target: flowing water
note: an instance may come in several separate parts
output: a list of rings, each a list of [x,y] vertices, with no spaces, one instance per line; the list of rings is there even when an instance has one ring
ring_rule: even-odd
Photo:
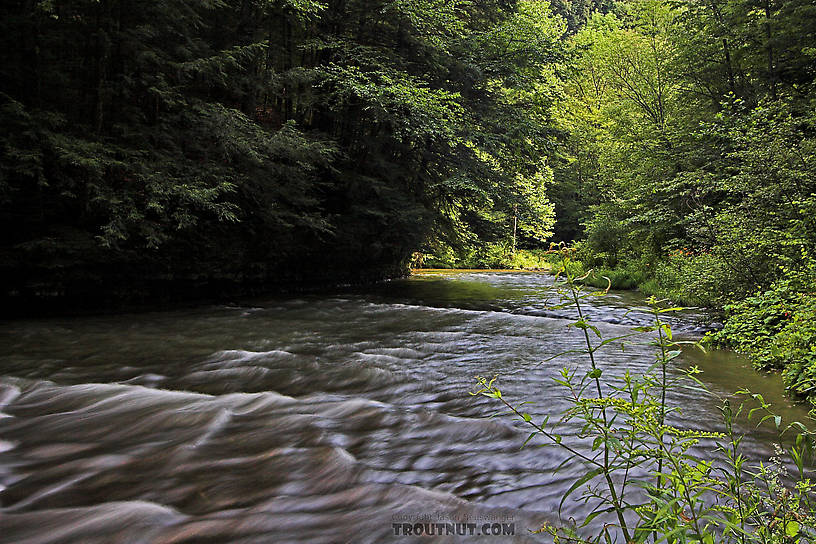
[[[586,365],[578,355],[541,363],[560,351],[582,348],[582,337],[568,325],[573,310],[547,310],[555,301],[551,277],[537,273],[466,272],[424,273],[371,288],[180,311],[111,316],[3,322],[0,341],[0,542],[147,542],[151,543],[210,542],[412,542],[415,536],[395,535],[395,528],[418,521],[476,524],[478,534],[485,522],[502,535],[481,536],[485,542],[543,541],[528,531],[557,518],[561,495],[585,470],[554,448],[520,448],[528,432],[507,417],[487,418],[499,408],[486,398],[470,396],[477,375],[499,375],[505,398],[531,401],[524,408],[536,418],[568,406],[551,381],[564,365]],[[687,353],[674,361],[680,366],[700,364],[713,391],[727,394],[743,384],[765,392],[788,416],[804,418],[804,411],[784,401],[777,378],[758,375],[734,355]],[[613,293],[590,301],[587,311],[605,336],[616,336],[650,321],[641,297],[632,293]],[[669,401],[683,407],[682,419],[690,427],[711,428],[718,415],[715,400],[693,390],[676,390]],[[632,344],[625,351],[610,349],[601,356],[607,377],[645,370],[655,359],[650,347]],[[749,427],[748,449],[757,460],[772,456],[771,437]],[[674,319],[675,331],[694,335],[699,317],[690,313]],[[563,518],[585,514],[585,505],[568,499],[561,510]],[[434,542],[473,540],[455,535],[429,537]]]

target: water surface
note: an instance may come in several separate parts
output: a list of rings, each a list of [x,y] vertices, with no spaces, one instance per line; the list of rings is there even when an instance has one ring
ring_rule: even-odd
[[[395,536],[393,523],[415,521],[512,523],[515,535],[481,537],[486,542],[542,541],[528,531],[556,518],[561,495],[585,469],[553,448],[520,448],[528,432],[507,417],[488,418],[499,409],[487,399],[471,396],[475,375],[498,375],[506,398],[531,401],[524,409],[539,418],[568,406],[551,381],[564,365],[587,365],[577,356],[541,363],[559,352],[582,347],[582,337],[568,325],[575,311],[547,309],[556,302],[551,277],[531,272],[425,272],[370,288],[299,297],[270,298],[182,311],[4,322],[0,334],[0,542],[412,542],[415,537]],[[679,367],[700,364],[713,391],[725,395],[745,384],[762,390],[791,417],[805,417],[804,410],[785,401],[777,378],[758,375],[731,353],[688,353],[675,361]],[[585,311],[607,337],[649,322],[648,310],[637,293],[612,293],[591,300]],[[717,424],[716,400],[693,391],[677,390],[670,397],[688,426],[708,429]],[[655,361],[650,347],[631,343],[624,352],[615,346],[600,355],[607,377],[644,370]],[[745,427],[754,459],[768,459],[772,451],[770,435]],[[672,320],[676,331],[694,336],[702,316],[690,311]],[[580,519],[586,506],[567,500],[560,515]],[[436,542],[473,540],[453,536],[434,537]]]

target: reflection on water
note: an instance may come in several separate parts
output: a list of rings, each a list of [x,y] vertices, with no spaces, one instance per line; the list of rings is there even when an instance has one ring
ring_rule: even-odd
[[[527,408],[535,416],[561,411],[567,404],[554,392],[551,379],[564,364],[585,364],[579,360],[543,361],[558,352],[581,347],[581,337],[567,326],[571,310],[549,311],[554,299],[549,276],[531,273],[451,272],[420,275],[362,290],[297,298],[254,300],[249,303],[182,311],[88,318],[4,322],[0,341],[0,504],[2,508],[1,542],[409,542],[422,539],[394,534],[404,521],[444,522],[457,531],[459,522],[511,523],[515,535],[483,536],[484,542],[535,542],[528,531],[555,517],[562,493],[583,470],[570,460],[554,449],[519,448],[527,433],[507,418],[487,419],[497,408],[485,399],[470,396],[475,374],[500,375],[504,396],[533,401]],[[677,364],[699,364],[707,371],[712,389],[726,395],[741,383],[763,391],[797,418],[805,411],[782,400],[778,379],[757,375],[731,354],[687,354]],[[594,300],[587,311],[606,335],[617,335],[650,319],[641,299],[634,293],[614,293]],[[647,346],[628,346],[625,352],[611,350],[602,357],[607,377],[645,370],[655,359]],[[691,390],[671,393],[687,424],[707,429],[716,418],[715,402]],[[769,436],[754,430],[748,449],[760,459],[770,456]],[[694,332],[698,317],[691,313],[675,319],[676,330]],[[561,515],[580,517],[585,505],[567,501]],[[472,540],[455,534],[435,538],[437,542]]]

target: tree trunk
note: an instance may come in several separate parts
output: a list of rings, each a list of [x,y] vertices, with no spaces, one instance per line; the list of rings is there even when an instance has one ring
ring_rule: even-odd
[[[767,66],[769,82],[769,88],[772,100],[777,101],[777,91],[776,72],[774,60],[774,53],[772,41],[771,14],[771,9],[770,0],[765,0],[765,14],[766,18],[765,22],[767,58]]]
[[[514,256],[516,252],[517,234],[517,226],[518,222],[517,213],[518,205],[514,203],[513,210],[513,222],[512,245],[512,253]]]

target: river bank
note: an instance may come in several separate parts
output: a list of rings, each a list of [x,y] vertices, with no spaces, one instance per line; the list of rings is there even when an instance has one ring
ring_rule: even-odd
[[[612,268],[602,266],[591,268],[578,259],[567,264],[576,276],[586,276],[583,282],[599,288],[634,289],[646,295],[667,299],[678,305],[706,308],[713,322],[711,332],[703,339],[706,345],[732,349],[746,356],[757,371],[781,373],[788,394],[816,410],[816,293],[806,288],[808,282],[796,277],[784,277],[766,288],[756,287],[755,292],[749,294],[729,293],[721,286],[728,281],[719,276],[715,281],[699,270],[708,257],[689,253],[675,252],[664,260],[652,263],[631,261]]]
[[[5,290],[0,290],[0,320],[27,317],[70,316],[157,311],[199,307],[263,296],[290,295],[325,292],[344,287],[362,286],[405,277],[410,274],[409,268],[401,265],[354,268],[311,266],[307,272],[268,273],[264,267],[224,274],[194,273],[190,271],[161,274],[153,270],[129,269],[124,265],[121,271],[99,270],[91,272],[84,269],[67,274],[55,273],[49,277],[32,277],[24,286],[21,280],[6,284]]]

